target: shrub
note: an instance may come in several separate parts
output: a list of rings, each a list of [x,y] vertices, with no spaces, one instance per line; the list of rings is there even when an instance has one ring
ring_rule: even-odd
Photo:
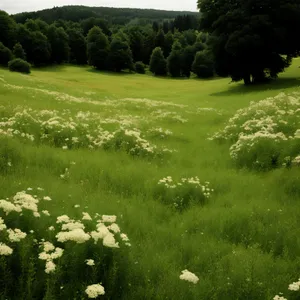
[[[140,62],[136,62],[135,65],[135,71],[140,74],[145,74],[145,67],[144,63],[139,61]]]
[[[200,78],[208,78],[213,77],[214,73],[214,65],[213,60],[210,53],[206,50],[202,51],[200,51],[196,53],[195,59],[192,66],[192,71]]]
[[[198,177],[185,178],[181,178],[178,182],[174,181],[171,176],[169,176],[160,180],[155,190],[155,196],[159,199],[165,204],[169,205],[177,210],[182,211],[187,208],[192,204],[199,204],[203,205],[210,198],[211,194],[214,190],[209,187],[210,183],[208,182],[201,184]]]
[[[0,65],[4,65],[3,66],[7,67],[8,63],[12,58],[12,53],[10,49],[4,46],[2,42],[0,42]]]
[[[234,162],[240,167],[245,167],[263,170],[267,170],[278,167],[284,166],[289,167],[298,166],[299,159],[300,137],[299,121],[300,115],[300,92],[295,92],[289,95],[282,93],[273,98],[269,98],[256,103],[252,102],[249,107],[238,110],[234,116],[229,121],[226,127],[221,131],[215,134],[211,139],[223,140],[227,140],[233,143],[230,149],[230,155]]]
[[[17,58],[10,61],[9,60],[8,66],[10,71],[23,73],[30,74],[31,70],[31,65],[27,62],[19,58]]]

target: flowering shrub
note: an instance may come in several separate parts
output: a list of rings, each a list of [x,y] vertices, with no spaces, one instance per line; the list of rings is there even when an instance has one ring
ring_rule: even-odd
[[[230,156],[238,166],[266,170],[284,165],[286,165],[285,157],[290,157],[291,163],[297,166],[298,162],[300,143],[300,131],[299,127],[300,121],[300,92],[295,92],[291,94],[286,94],[282,93],[275,97],[264,100],[257,103],[252,102],[249,107],[239,110],[229,121],[226,127],[221,131],[215,134],[211,139],[222,140],[228,140],[234,143],[230,148]]]
[[[210,198],[211,194],[214,190],[210,188],[210,183],[208,182],[201,184],[198,177],[185,178],[181,178],[178,182],[174,181],[171,176],[169,176],[160,180],[155,190],[155,196],[161,200],[164,204],[170,205],[177,209],[181,211],[185,209],[193,203],[196,204],[205,204],[208,199]]]
[[[36,111],[31,109],[17,110],[13,116],[8,116],[0,118],[0,136],[16,137],[38,143],[42,143],[61,148],[65,150],[77,148],[84,148],[97,149],[102,148],[108,150],[123,150],[131,155],[142,157],[146,156],[151,157],[160,156],[173,151],[166,148],[160,148],[152,144],[141,136],[141,132],[137,129],[131,129],[121,124],[116,125],[120,127],[113,131],[108,131],[103,128],[102,124],[107,124],[107,119],[101,123],[100,116],[82,112],[78,112],[74,117],[68,109],[60,112],[54,110],[50,111],[48,110]]]
[[[44,201],[51,201],[50,196],[38,197],[23,191],[18,193],[10,199],[0,200],[0,274],[1,298],[6,299],[72,299],[95,298],[105,294],[109,298],[119,299],[122,291],[122,284],[126,269],[119,270],[126,262],[124,255],[126,251],[123,246],[130,246],[129,239],[126,234],[122,233],[116,222],[117,217],[96,214],[93,219],[87,212],[83,212],[82,220],[75,220],[66,215],[58,216],[55,221],[47,210],[40,210],[40,206],[44,206]]]

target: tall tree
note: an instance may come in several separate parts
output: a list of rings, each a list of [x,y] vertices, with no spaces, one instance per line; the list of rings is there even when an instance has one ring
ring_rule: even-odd
[[[201,11],[201,28],[211,33],[211,40],[210,40],[216,63],[216,70],[219,75],[230,75],[234,81],[244,80],[245,84],[264,81],[266,77],[274,78],[287,67],[291,64],[291,58],[299,54],[300,48],[300,40],[293,37],[295,30],[300,29],[300,0],[250,0],[246,1],[234,0],[230,1],[218,0],[213,1],[209,0],[198,0],[198,6]]]
[[[155,75],[166,75],[167,73],[167,64],[165,59],[161,48],[160,47],[156,47],[153,51],[151,56],[150,63],[150,71]]]
[[[96,68],[100,70],[103,70],[107,68],[107,60],[109,52],[109,42],[107,37],[102,31],[99,27],[95,26],[89,32],[87,38],[87,49],[88,63]]]
[[[5,47],[3,43],[1,41],[0,44],[0,65],[7,67],[8,66],[8,62],[13,58],[12,53],[9,48]]]
[[[123,39],[116,37],[113,38],[113,39],[110,46],[110,51],[108,57],[109,64],[109,68],[114,71],[119,72],[124,69],[128,69],[133,70],[133,64],[132,53],[128,44],[126,40],[121,40]]]
[[[1,10],[0,11],[0,41],[7,47],[12,47],[15,43],[16,28],[16,24],[14,20],[5,12]]]
[[[87,47],[86,40],[82,33],[78,30],[72,28],[67,31],[67,33],[69,37],[70,57],[70,61],[77,64],[82,65],[87,63],[87,56],[86,51],[87,53]]]
[[[213,59],[211,53],[207,50],[203,50],[205,51],[200,51],[196,53],[195,59],[193,63],[192,68],[193,72],[200,78],[208,78],[213,77],[214,73],[214,64]]]
[[[194,61],[196,51],[195,50],[194,46],[187,46],[187,47],[183,49],[182,58],[182,75],[183,75],[189,78],[192,69],[192,65]]]
[[[172,46],[174,42],[174,38],[172,33],[170,30],[165,36],[164,46],[163,48],[164,56],[167,57],[169,56],[172,50]]]
[[[182,48],[181,44],[177,41],[175,41],[172,47],[172,50],[167,60],[167,68],[172,77],[179,77],[181,76],[182,56]]]
[[[44,65],[49,63],[51,54],[51,47],[46,36],[40,32],[38,31],[36,32],[31,32],[30,35],[30,39],[31,46],[29,52],[26,52],[28,61],[32,63],[37,66],[39,66]]]
[[[68,35],[62,27],[56,27],[55,25],[51,25],[48,30],[48,35],[47,35],[49,43],[50,43],[52,51],[51,52],[51,61],[59,64],[63,62],[67,62],[69,59],[70,48],[69,47]]]
[[[26,54],[21,44],[19,43],[18,43],[14,46],[13,50],[13,54],[15,58],[19,58],[23,60],[26,60]]]

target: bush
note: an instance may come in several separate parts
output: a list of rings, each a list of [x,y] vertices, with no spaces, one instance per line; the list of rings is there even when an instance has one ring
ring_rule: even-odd
[[[7,67],[8,63],[12,58],[12,54],[11,50],[3,45],[4,44],[0,42],[0,65],[2,65],[6,67]]]
[[[29,63],[19,58],[17,58],[10,61],[9,60],[8,66],[10,71],[19,72],[23,73],[30,74],[31,70],[30,71],[31,65]]]
[[[18,43],[14,46],[13,51],[14,58],[19,58],[23,60],[26,60],[26,54],[21,44],[19,43]]]
[[[145,74],[145,67],[144,63],[139,61],[140,62],[136,62],[135,65],[135,71],[140,74]]]
[[[208,182],[201,184],[198,177],[184,178],[177,182],[173,180],[171,176],[169,176],[160,180],[154,192],[154,196],[162,201],[163,204],[169,205],[177,210],[182,211],[187,208],[192,204],[196,204],[204,205],[210,197],[214,190],[210,188],[210,183]]]
[[[300,105],[300,92],[294,92],[291,94],[286,94],[282,93],[273,98],[268,98],[257,103],[252,102],[249,107],[238,110],[234,116],[229,121],[226,127],[221,131],[215,134],[211,139],[222,140],[227,140],[231,142],[230,155],[237,166],[261,170],[267,170],[278,167],[284,166],[289,168],[298,166],[300,161],[300,131],[299,127]]]
[[[204,50],[204,51],[197,52],[195,59],[192,66],[192,71],[200,78],[209,78],[214,76],[214,65],[213,60],[210,53],[208,51]]]

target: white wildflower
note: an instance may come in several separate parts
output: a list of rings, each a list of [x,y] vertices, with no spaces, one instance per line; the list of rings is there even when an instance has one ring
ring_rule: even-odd
[[[116,243],[115,239],[113,234],[110,233],[106,235],[103,240],[103,245],[110,248],[119,248],[119,243]]]
[[[84,229],[85,227],[82,223],[78,222],[69,222],[71,223],[63,224],[62,226],[62,230],[65,231],[67,230],[70,231],[77,229]]]
[[[182,280],[188,281],[192,283],[197,284],[197,283],[199,280],[199,278],[194,274],[187,270],[183,270],[185,271],[182,271],[182,273],[179,278]]]
[[[54,252],[50,254],[51,259],[55,259],[59,258],[63,255],[64,249],[57,247],[56,247]]]
[[[21,207],[34,212],[37,212],[38,208],[37,205],[39,201],[36,199],[31,195],[26,193],[27,192],[21,191],[23,192],[18,192],[13,198],[14,203],[20,205]]]
[[[55,229],[55,227],[53,226],[51,226],[47,229],[50,231],[54,231]]]
[[[79,244],[82,243],[83,243],[90,239],[90,235],[84,232],[82,229],[78,228],[68,232],[59,232],[56,236],[58,242],[62,242],[73,241]]]
[[[300,278],[298,282],[295,282],[289,285],[288,289],[292,291],[299,291],[300,287]]]
[[[43,242],[43,246],[44,250],[46,253],[49,252],[53,251],[55,249],[54,245],[50,242],[46,241],[47,242]]]
[[[80,206],[81,205],[77,204],[73,206],[76,208],[79,208]]]
[[[127,235],[123,233],[121,233],[120,236],[122,240],[122,241],[127,242],[129,241],[129,239]]]
[[[50,214],[48,210],[43,210],[42,213],[47,216],[50,216]]]
[[[120,231],[120,230],[119,226],[115,223],[114,223],[109,226],[107,228],[115,233],[119,233]]]
[[[33,212],[34,217],[39,218],[41,216],[39,212]]]
[[[94,260],[92,259],[87,259],[86,262],[87,265],[90,266],[94,266],[95,264]]]
[[[83,214],[82,220],[92,220],[92,217],[86,212],[81,213]]]
[[[14,211],[16,212],[20,212],[22,211],[21,207],[10,202],[5,200],[0,200],[0,209],[1,207],[6,214],[7,216],[10,212]]]
[[[1,231],[7,228],[7,227],[4,223],[3,217],[2,219],[0,216],[0,231]]]
[[[4,255],[7,256],[12,254],[13,250],[13,249],[6,245],[7,244],[1,243],[0,244],[0,255]]]
[[[52,200],[49,196],[45,196],[44,195],[43,200],[47,201],[51,201]]]
[[[57,217],[57,219],[56,223],[59,223],[57,224],[62,223],[67,223],[71,222],[71,220],[67,215],[64,215]]]
[[[105,291],[103,286],[99,284],[92,284],[94,285],[87,286],[86,290],[85,291],[85,292],[88,296],[88,298],[97,298],[97,297],[105,294]]]
[[[53,262],[53,261],[50,260],[46,262],[45,272],[48,274],[54,272],[56,268],[56,266]]]
[[[27,234],[26,233],[21,231],[20,229],[16,229],[12,230],[13,229],[7,229],[7,233],[9,234],[9,240],[12,242],[19,242],[27,236]]]

